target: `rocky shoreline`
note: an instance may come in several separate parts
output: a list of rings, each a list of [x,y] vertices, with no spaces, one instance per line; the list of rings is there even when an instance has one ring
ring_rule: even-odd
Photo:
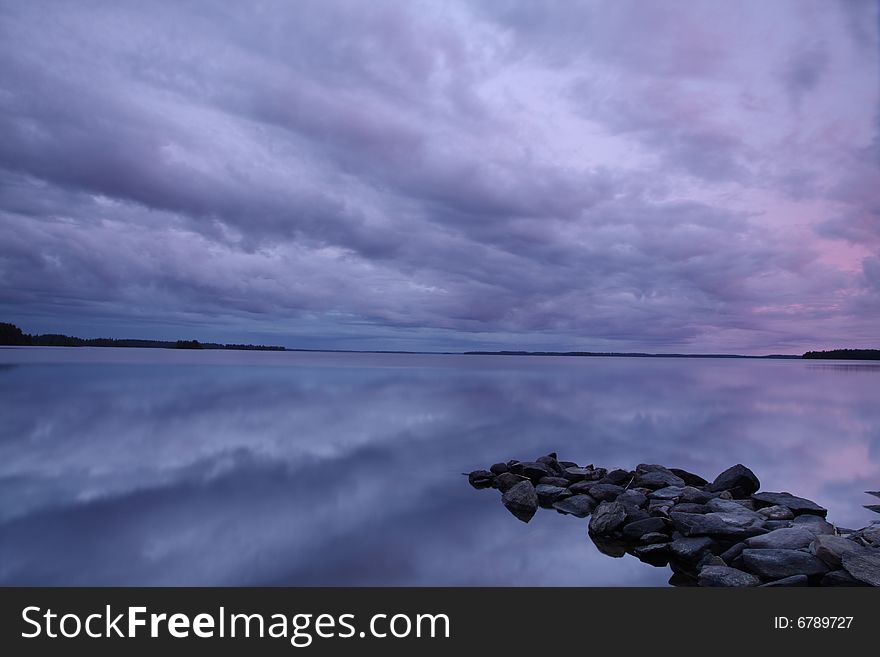
[[[502,503],[517,519],[528,523],[540,507],[579,518],[589,518],[588,534],[601,552],[614,558],[630,554],[651,566],[670,566],[673,573],[669,583],[676,586],[880,586],[880,521],[854,531],[827,522],[827,510],[814,502],[785,492],[759,492],[761,482],[749,468],[739,464],[724,471],[711,482],[686,470],[642,463],[635,470],[609,469],[560,460],[552,453],[532,461],[513,460],[467,474],[472,487],[499,489]],[[865,507],[880,512],[878,504]],[[867,493],[880,498],[880,490]]]

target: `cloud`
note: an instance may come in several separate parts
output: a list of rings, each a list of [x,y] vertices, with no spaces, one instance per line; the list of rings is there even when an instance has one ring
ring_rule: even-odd
[[[66,330],[64,324],[127,332],[140,321],[164,332],[181,323],[238,341],[272,328],[288,344],[348,346],[416,341],[429,349],[472,344],[586,348],[762,349],[779,342],[781,316],[798,325],[798,345],[824,337],[823,318],[864,283],[860,265],[874,225],[876,160],[866,155],[877,137],[875,67],[863,54],[865,38],[877,40],[876,30],[854,33],[846,12],[824,4],[737,4],[552,3],[537,10],[533,3],[446,3],[265,2],[253,8],[171,3],[149,8],[98,3],[72,9],[63,4],[9,6],[0,12],[0,140],[0,310],[29,330]],[[850,308],[846,319],[868,334],[876,321]],[[765,39],[768,20],[781,28],[774,39]],[[841,237],[852,251],[840,256]]]

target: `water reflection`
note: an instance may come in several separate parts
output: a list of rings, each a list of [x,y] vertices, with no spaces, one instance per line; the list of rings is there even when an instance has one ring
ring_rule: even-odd
[[[746,462],[769,490],[789,490],[827,505],[832,521],[858,527],[871,520],[862,492],[880,484],[880,392],[847,370],[821,368],[800,361],[532,358],[219,352],[198,353],[157,350],[0,350],[0,361],[21,366],[0,370],[0,584],[46,584],[663,585],[669,574],[627,557],[610,561],[587,539],[586,522],[543,512],[526,526],[500,510],[497,498],[469,488],[459,473],[499,460],[556,451],[574,460],[630,468],[641,462],[658,462],[713,476],[734,462]]]

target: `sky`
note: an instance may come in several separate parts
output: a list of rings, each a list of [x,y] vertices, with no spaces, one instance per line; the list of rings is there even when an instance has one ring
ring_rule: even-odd
[[[870,0],[608,1],[451,1],[61,2],[0,0],[0,318],[32,333],[59,332],[83,336],[259,342],[306,348],[446,350],[519,349],[679,352],[796,353],[815,348],[880,346],[880,11]]]

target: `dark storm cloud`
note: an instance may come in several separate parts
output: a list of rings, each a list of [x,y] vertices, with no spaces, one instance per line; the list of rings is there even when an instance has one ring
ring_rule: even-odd
[[[330,343],[370,335],[396,345],[417,333],[421,345],[482,344],[760,349],[779,343],[782,321],[797,322],[804,342],[825,338],[827,313],[853,292],[870,290],[864,235],[871,233],[876,162],[864,156],[876,136],[876,65],[860,55],[877,30],[854,29],[848,10],[817,4],[699,3],[406,3],[390,2],[206,3],[11,3],[0,6],[0,307],[12,320],[124,322],[151,321],[227,327],[231,338],[270,326],[279,336],[318,333]],[[845,319],[858,336],[876,334],[874,320],[852,308]]]

